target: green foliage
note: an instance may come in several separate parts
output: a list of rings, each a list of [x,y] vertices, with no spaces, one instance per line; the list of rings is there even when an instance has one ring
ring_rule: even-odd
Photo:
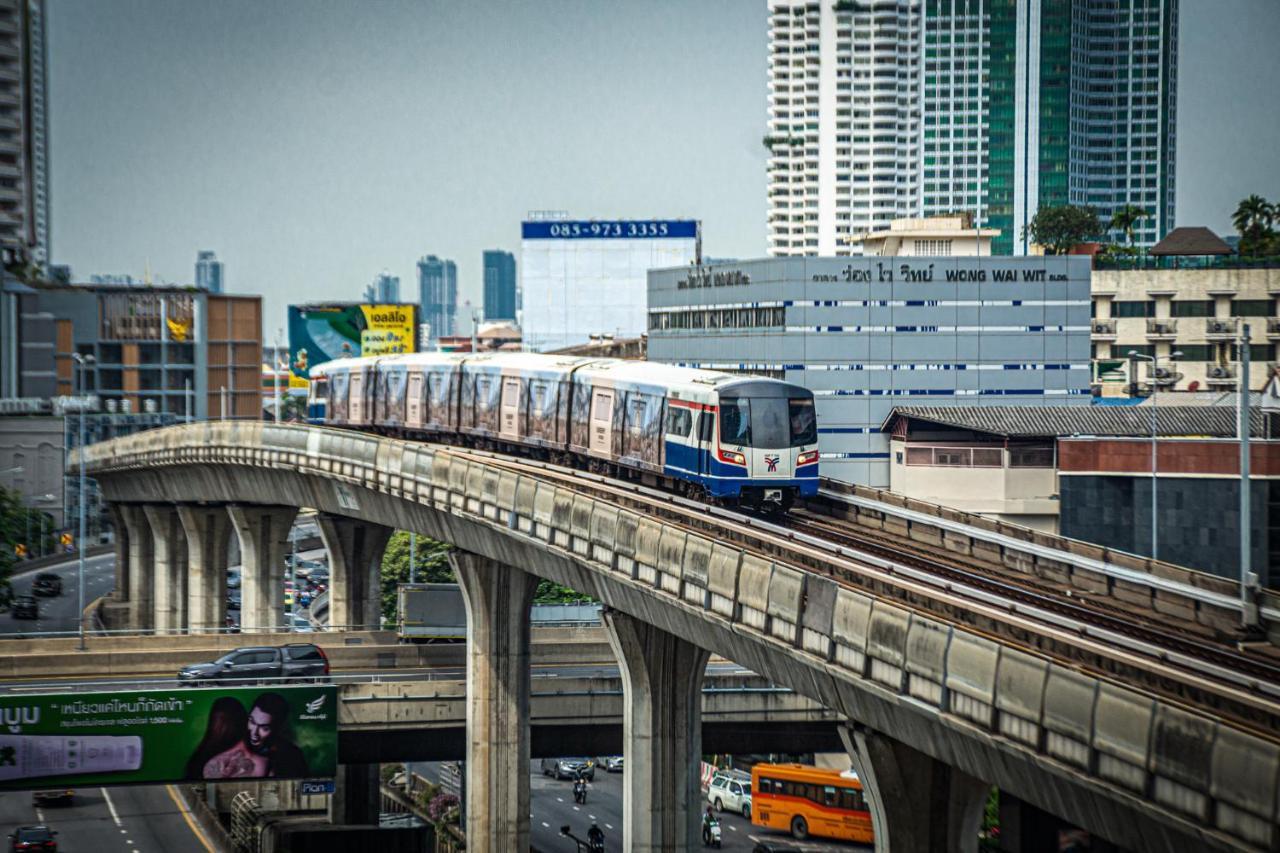
[[[1239,253],[1243,256],[1260,256],[1280,253],[1280,241],[1274,227],[1280,218],[1280,204],[1269,204],[1263,197],[1253,194],[1239,203],[1232,217],[1232,223],[1240,235]]]
[[[0,603],[9,600],[9,577],[17,564],[16,547],[20,543],[26,546],[29,556],[54,553],[58,547],[58,538],[54,520],[51,514],[23,505],[21,492],[0,486]]]
[[[1104,230],[1096,209],[1089,207],[1070,205],[1041,207],[1024,231],[1023,237],[1029,236],[1032,241],[1044,247],[1046,254],[1058,255],[1067,254],[1075,245],[1099,238]]]
[[[410,537],[408,532],[396,531],[390,539],[384,552],[381,567],[381,591],[382,613],[388,624],[395,625],[397,601],[397,585],[410,582]],[[456,580],[446,558],[451,546],[419,535],[416,544],[416,582],[452,583]]]
[[[998,787],[992,787],[985,804],[983,818],[979,836],[979,849],[985,851],[997,851],[1001,849],[999,827],[1000,829],[999,812],[999,791]]]
[[[594,600],[570,588],[556,584],[547,580],[540,580],[535,593],[534,604],[560,604],[590,602]]]
[[[1150,213],[1143,208],[1133,205],[1126,205],[1113,213],[1108,225],[1109,229],[1122,231],[1125,235],[1128,246],[1132,247],[1134,240],[1134,229],[1141,220],[1150,217]]]

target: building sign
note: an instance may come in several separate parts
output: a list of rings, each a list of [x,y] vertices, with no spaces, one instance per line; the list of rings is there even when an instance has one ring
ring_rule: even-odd
[[[328,685],[300,687],[190,689],[97,693],[0,695],[0,790],[13,790],[245,778],[321,778],[335,775],[337,759],[337,687]]]
[[[647,239],[698,238],[698,223],[694,220],[589,220],[583,221],[562,220],[558,221],[526,221],[522,223],[522,239]]]
[[[417,318],[418,305],[413,304],[320,304],[288,306],[290,369],[294,376],[307,380],[311,367],[337,358],[384,355],[416,352]]]

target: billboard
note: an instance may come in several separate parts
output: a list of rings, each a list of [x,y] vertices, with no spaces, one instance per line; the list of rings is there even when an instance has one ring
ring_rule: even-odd
[[[288,307],[290,366],[294,376],[308,380],[311,366],[340,358],[415,352],[418,305],[412,303],[384,304],[331,303],[327,304],[292,305]]]
[[[337,762],[337,688],[331,685],[296,687],[183,689],[67,694],[0,695],[0,790],[28,790],[41,788],[247,778],[300,778],[333,777]]]

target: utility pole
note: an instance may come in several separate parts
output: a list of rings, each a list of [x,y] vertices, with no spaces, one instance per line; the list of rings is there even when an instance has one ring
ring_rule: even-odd
[[[1259,619],[1253,593],[1258,580],[1251,568],[1251,490],[1250,486],[1251,466],[1250,448],[1251,428],[1250,405],[1250,325],[1246,322],[1242,327],[1242,337],[1240,345],[1240,362],[1241,376],[1237,383],[1239,404],[1240,465],[1239,510],[1240,532],[1240,589],[1242,626],[1246,629],[1255,627]]]
[[[410,534],[410,583],[416,583],[416,533],[411,531]]]
[[[279,376],[280,366],[279,352],[280,348],[281,330],[277,329],[274,345],[272,363],[272,369],[274,388],[275,418],[275,423],[279,424],[282,420],[281,413],[281,397]]]

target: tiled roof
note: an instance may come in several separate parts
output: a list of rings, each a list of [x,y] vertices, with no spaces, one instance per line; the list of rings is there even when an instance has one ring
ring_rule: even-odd
[[[1231,247],[1207,227],[1179,227],[1170,231],[1166,237],[1149,250],[1150,255],[1189,256],[1222,255],[1233,254]]]
[[[1235,438],[1237,431],[1237,411],[1225,406],[1073,406],[911,406],[895,408],[882,427],[889,432],[896,417],[902,417],[1007,437],[1060,437],[1083,436],[1141,437],[1151,435],[1151,415],[1155,411],[1158,433],[1163,436],[1202,436]],[[1251,412],[1252,436],[1267,437],[1276,434],[1271,415],[1255,409]]]

